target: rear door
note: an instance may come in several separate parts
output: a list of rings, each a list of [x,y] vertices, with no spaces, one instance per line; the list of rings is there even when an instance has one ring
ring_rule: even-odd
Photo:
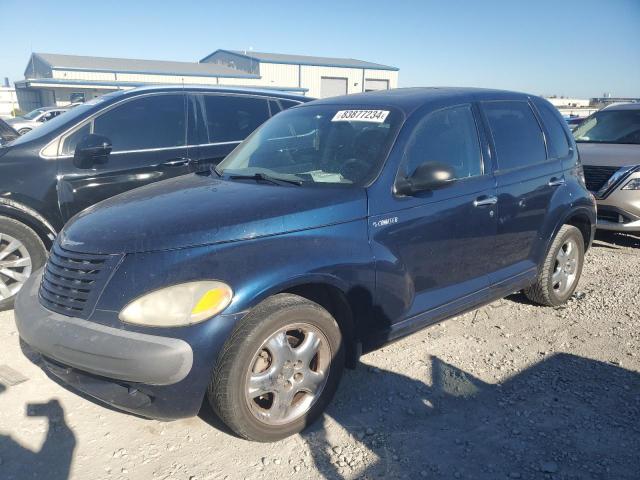
[[[198,132],[197,148],[193,154],[196,171],[207,171],[212,165],[216,165],[222,160],[240,143],[258,127],[270,117],[269,99],[265,97],[244,95],[206,93],[194,95],[196,114],[200,119],[201,127]]]
[[[482,102],[481,106],[489,131],[497,161],[496,177],[498,198],[497,211],[498,215],[495,257],[497,267],[492,275],[492,282],[498,289],[502,286],[508,289],[516,283],[525,283],[537,273],[537,264],[539,260],[541,240],[544,235],[545,220],[555,190],[563,185],[564,179],[560,160],[547,154],[546,140],[539,120],[528,100],[501,100]]]
[[[187,119],[185,102],[186,98],[183,93],[154,93],[127,99],[79,125],[62,139],[58,191],[61,210],[66,219],[85,208],[114,195],[157,181],[192,172],[192,166],[186,141]],[[77,168],[73,162],[73,154],[79,141],[89,133],[104,135],[111,141],[112,147],[107,163],[87,169]]]

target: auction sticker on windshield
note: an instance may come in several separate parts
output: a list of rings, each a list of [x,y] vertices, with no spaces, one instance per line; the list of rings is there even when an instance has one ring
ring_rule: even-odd
[[[360,121],[378,123],[383,123],[389,114],[391,112],[384,110],[340,110],[334,116],[331,122],[346,121]]]

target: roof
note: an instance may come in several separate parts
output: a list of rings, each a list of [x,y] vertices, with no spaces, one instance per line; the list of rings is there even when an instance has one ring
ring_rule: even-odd
[[[250,74],[218,64],[151,60],[70,55],[43,53],[34,53],[33,55],[53,69],[66,70],[124,73],[153,74],[183,76],[226,77],[249,78],[259,78],[258,75]]]
[[[602,110],[640,110],[640,103],[613,103],[603,108]]]
[[[313,101],[308,105],[342,105],[351,108],[365,107],[370,108],[393,107],[398,108],[407,116],[417,109],[429,103],[445,103],[454,101],[464,103],[487,100],[520,100],[528,98],[529,94],[502,90],[465,87],[417,87],[413,88],[403,88],[375,91],[327,98]]]
[[[396,67],[355,59],[347,58],[325,57],[260,52],[219,49],[203,58],[200,62],[205,62],[211,57],[219,52],[223,52],[230,53],[265,63],[288,64],[318,66],[338,67],[347,68],[359,68],[396,71],[400,70]]]

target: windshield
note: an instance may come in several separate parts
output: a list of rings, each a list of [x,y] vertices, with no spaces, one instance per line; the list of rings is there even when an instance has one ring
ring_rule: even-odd
[[[376,177],[382,166],[401,123],[401,113],[388,108],[378,109],[346,109],[338,105],[296,107],[278,114],[253,133],[250,137],[233,151],[215,170],[220,174],[232,178],[242,176],[263,176],[287,180],[294,180],[301,184],[339,184],[365,186]]]
[[[22,118],[29,120],[33,120],[34,119],[42,113],[43,113],[44,110],[42,109],[36,109],[22,116]]]
[[[577,142],[590,143],[640,144],[640,109],[636,110],[606,110],[595,113],[576,128],[574,135]]]

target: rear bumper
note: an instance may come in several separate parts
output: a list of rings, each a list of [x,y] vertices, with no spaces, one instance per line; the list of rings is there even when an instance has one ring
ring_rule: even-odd
[[[21,338],[32,348],[45,356],[63,364],[92,374],[111,378],[116,380],[153,385],[169,385],[177,383],[187,376],[193,366],[193,353],[189,344],[182,340],[122,330],[75,318],[65,316],[49,311],[40,304],[38,297],[38,289],[42,274],[36,274],[29,279],[17,297],[15,303],[15,319]]]

